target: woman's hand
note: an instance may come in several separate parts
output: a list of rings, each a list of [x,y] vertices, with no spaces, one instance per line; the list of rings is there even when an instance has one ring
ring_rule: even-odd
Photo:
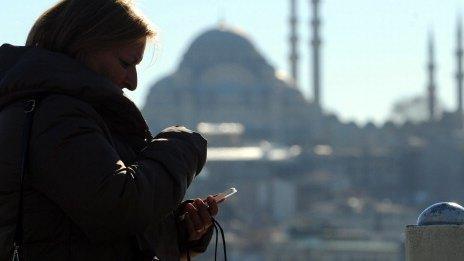
[[[204,200],[198,198],[194,200],[194,202],[186,204],[183,212],[186,213],[184,221],[188,235],[188,241],[193,241],[198,240],[205,235],[212,226],[213,226],[212,217],[216,216],[218,212],[218,206],[216,202],[212,196],[209,196]]]

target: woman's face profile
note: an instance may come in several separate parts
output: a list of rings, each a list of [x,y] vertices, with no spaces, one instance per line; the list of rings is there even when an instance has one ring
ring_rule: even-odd
[[[146,40],[144,37],[142,40],[132,43],[118,45],[107,49],[87,53],[83,59],[83,62],[91,69],[101,75],[105,76],[121,89],[126,88],[132,91],[136,89],[137,85],[137,76],[136,65],[141,62],[145,48]]]

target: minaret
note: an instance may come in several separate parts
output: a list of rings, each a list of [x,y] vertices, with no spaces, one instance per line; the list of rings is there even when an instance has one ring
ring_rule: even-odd
[[[434,41],[432,33],[430,33],[429,38],[429,46],[428,50],[429,54],[429,61],[427,66],[428,76],[428,82],[429,80],[428,87],[428,100],[429,120],[431,121],[435,120],[436,116],[436,94],[435,73],[436,68],[435,63],[435,56]]]
[[[290,0],[290,21],[289,19],[290,25],[290,39],[289,37],[291,51],[289,57],[292,79],[294,87],[299,87],[298,74],[298,62],[299,58],[298,49],[298,43],[297,26],[298,22],[297,15],[297,0]]]
[[[457,52],[456,50],[457,66],[456,78],[457,88],[457,111],[461,118],[462,117],[463,111],[463,80],[464,76],[463,67],[463,57],[464,53],[463,48],[462,22],[461,16],[460,18],[459,16],[457,27]]]
[[[311,45],[312,49],[312,73],[313,81],[314,101],[317,106],[321,109],[321,85],[320,87],[321,79],[321,72],[320,53],[321,41],[319,33],[320,21],[319,12],[319,8],[320,0],[310,0],[312,5],[312,9],[313,17],[311,21],[311,25],[313,30]]]

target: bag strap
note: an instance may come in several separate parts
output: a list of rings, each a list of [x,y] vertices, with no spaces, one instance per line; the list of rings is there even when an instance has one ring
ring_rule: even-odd
[[[19,252],[22,246],[23,242],[23,208],[24,180],[27,170],[29,155],[29,145],[31,130],[32,129],[33,117],[37,107],[39,101],[42,97],[38,96],[31,99],[24,100],[23,102],[25,117],[25,122],[23,130],[22,141],[22,145],[20,167],[20,192],[18,208],[17,214],[17,218],[16,229],[14,237],[14,244],[13,261],[19,261]]]

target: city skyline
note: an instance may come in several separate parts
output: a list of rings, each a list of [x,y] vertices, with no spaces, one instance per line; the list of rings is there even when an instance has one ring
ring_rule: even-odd
[[[355,120],[362,123],[372,120],[380,124],[388,117],[393,103],[402,98],[425,94],[427,83],[426,65],[427,59],[427,32],[433,29],[436,41],[437,87],[437,98],[443,102],[447,110],[454,110],[456,106],[455,75],[456,21],[462,6],[462,1],[447,1],[439,5],[432,1],[385,1],[373,3],[366,0],[348,2],[321,1],[321,34],[323,43],[322,52],[323,70],[322,83],[324,108],[340,116],[342,120]],[[290,29],[288,25],[289,13],[289,0],[275,1],[271,3],[259,0],[252,3],[225,1],[203,1],[193,4],[186,4],[176,0],[168,4],[159,2],[137,1],[139,7],[159,29],[160,35],[153,62],[151,59],[153,50],[149,48],[139,69],[140,79],[138,91],[129,95],[140,107],[143,103],[145,95],[150,87],[160,78],[174,70],[190,42],[198,35],[217,24],[218,20],[225,20],[227,25],[238,28],[244,32],[278,71],[290,74],[288,59],[290,49],[288,43]],[[30,1],[18,1],[3,9],[8,13],[1,16],[2,22],[3,41],[19,45],[23,42],[31,25],[37,16],[55,1],[42,1],[38,3]],[[298,2],[300,68],[300,81],[306,91],[306,97],[311,98],[309,72],[309,49],[310,31],[308,25],[310,17],[308,1],[304,0]],[[254,15],[258,10],[261,16],[259,18]]]

